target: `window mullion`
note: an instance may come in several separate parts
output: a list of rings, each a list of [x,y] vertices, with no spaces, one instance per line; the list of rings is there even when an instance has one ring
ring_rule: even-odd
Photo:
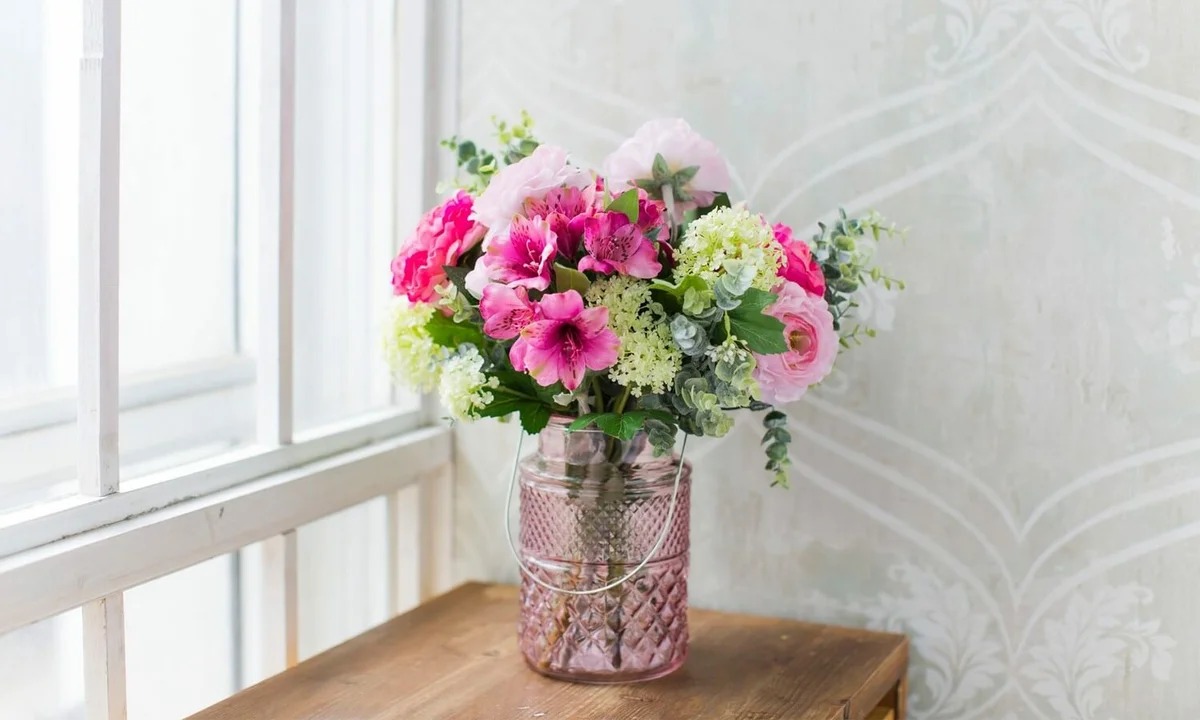
[[[83,0],[83,29],[80,71],[79,188],[79,355],[78,384],[79,488],[82,495],[104,496],[119,490],[118,393],[119,260],[120,68],[120,0]]]
[[[91,496],[108,496],[119,491],[118,391],[119,383],[119,250],[120,74],[121,13],[120,0],[82,0],[82,41],[80,61],[79,198],[79,271],[78,469],[80,494]],[[85,700],[88,720],[123,720],[126,716],[126,690],[123,594],[119,592],[86,603],[83,607]]]
[[[125,664],[125,644],[123,592],[117,592],[85,604],[82,609],[85,674],[85,695],[86,717],[90,720],[125,720],[127,711]]]
[[[258,439],[262,444],[291,444],[293,432],[293,309],[294,150],[295,68],[295,0],[269,0],[263,4],[262,106],[261,125],[261,218],[259,279],[260,296],[258,366]]]

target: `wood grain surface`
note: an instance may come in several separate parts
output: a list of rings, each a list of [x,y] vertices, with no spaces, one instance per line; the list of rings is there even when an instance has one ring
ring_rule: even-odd
[[[903,636],[749,616],[691,610],[691,647],[685,667],[667,678],[639,685],[587,686],[545,679],[526,668],[516,648],[517,590],[510,586],[467,584],[193,716],[193,720],[392,720],[404,719],[505,720],[691,720],[867,720],[881,703],[890,709],[902,703],[898,689],[907,666],[908,644]]]

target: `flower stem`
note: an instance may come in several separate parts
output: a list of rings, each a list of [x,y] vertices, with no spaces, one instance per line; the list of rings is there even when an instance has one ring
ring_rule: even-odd
[[[604,412],[604,403],[602,391],[598,376],[593,376],[591,382],[594,399],[593,406],[596,412]]]
[[[625,387],[623,393],[618,399],[614,406],[613,411],[615,414],[619,414],[623,413],[631,393],[630,387]]]

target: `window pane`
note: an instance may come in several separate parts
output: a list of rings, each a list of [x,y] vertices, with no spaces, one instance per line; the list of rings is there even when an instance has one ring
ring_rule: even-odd
[[[300,640],[299,649],[301,658],[307,658],[361,633],[386,619],[385,501],[379,498],[300,527],[297,532]]]
[[[81,611],[76,609],[0,636],[0,718],[33,718],[49,720],[84,720]]]
[[[125,592],[128,720],[154,720],[188,716],[232,694],[236,680],[233,568],[231,556],[223,556],[155,580]]]
[[[372,52],[378,45],[377,23],[389,28],[387,2],[330,3],[319,0],[298,1],[295,196],[295,347],[296,427],[302,430],[388,404],[390,393],[379,347],[383,313],[390,289],[388,270],[392,243],[389,223],[377,221],[381,214],[391,217],[390,164],[377,162],[377,153],[389,158],[390,116],[385,103],[378,102],[376,83],[385,63],[373,62]]]
[[[127,0],[122,7],[121,258],[121,366],[123,375],[236,352],[235,200],[236,196],[236,3],[232,0]]]
[[[126,478],[216,453],[250,440],[253,413],[252,362],[239,358],[237,269],[238,121],[238,13],[236,0],[125,0],[122,8],[121,211],[120,360],[122,380],[121,442],[123,474]]]
[[[73,493],[74,455],[50,441],[63,438],[74,448],[73,422],[75,405],[77,311],[78,59],[81,34],[80,3],[9,0],[0,9],[0,106],[9,110],[0,114],[0,252],[5,261],[0,264],[0,365],[0,511]],[[57,424],[56,432],[33,432]]]

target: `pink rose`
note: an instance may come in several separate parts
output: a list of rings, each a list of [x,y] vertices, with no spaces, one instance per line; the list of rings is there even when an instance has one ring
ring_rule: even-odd
[[[778,223],[773,226],[774,237],[784,250],[784,262],[777,273],[780,277],[798,284],[810,293],[823,298],[826,288],[825,279],[820,265],[813,256],[810,246],[804,240],[794,238],[792,229],[784,224]]]
[[[393,274],[392,284],[396,295],[406,295],[411,302],[432,302],[437,296],[436,289],[448,281],[444,266],[453,266],[462,254],[474,247],[482,238],[486,229],[471,219],[473,197],[461,190],[442,204],[424,215],[413,234],[406,240],[391,266]]]
[[[672,173],[688,167],[698,167],[697,173],[684,187],[692,196],[691,201],[675,203],[678,214],[694,207],[711,205],[716,194],[728,191],[730,180],[726,163],[715,145],[698,134],[683,119],[660,119],[647,122],[604,161],[601,171],[616,193],[618,189],[653,177],[652,167],[655,156],[661,153]]]
[[[757,365],[753,376],[760,384],[763,401],[773,404],[785,403],[799,399],[809,387],[825,378],[832,368],[838,352],[838,337],[833,325],[833,319],[823,298],[810,294],[797,284],[785,281],[776,288],[777,301],[766,309],[766,313],[782,321],[785,326],[785,337],[789,349],[783,353],[768,355],[755,355]]]
[[[499,171],[491,180],[487,188],[475,202],[475,219],[488,228],[486,247],[492,239],[505,231],[514,218],[521,214],[527,202],[542,200],[550,191],[566,187],[580,189],[593,187],[593,180],[588,172],[567,164],[567,152],[562,148],[541,144],[531,155]]]

